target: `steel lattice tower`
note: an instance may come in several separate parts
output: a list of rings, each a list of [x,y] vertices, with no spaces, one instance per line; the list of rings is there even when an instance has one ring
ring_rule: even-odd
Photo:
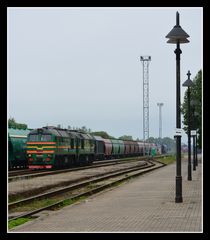
[[[151,56],[140,56],[140,60],[142,61],[143,65],[143,137],[144,141],[148,139],[149,137],[149,63],[151,60]]]

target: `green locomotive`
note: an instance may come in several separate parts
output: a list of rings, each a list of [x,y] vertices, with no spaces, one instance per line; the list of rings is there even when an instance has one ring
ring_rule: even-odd
[[[90,164],[93,162],[95,155],[95,139],[91,135],[82,132],[65,129],[54,127],[50,127],[46,126],[48,127],[39,128],[32,131],[30,133],[28,136],[27,145],[27,151],[28,163],[29,169],[56,168],[68,167],[72,165],[79,165]]]
[[[8,155],[9,169],[15,168],[18,167],[27,167],[26,147],[27,136],[30,131],[31,130],[24,130],[9,128],[8,131]]]

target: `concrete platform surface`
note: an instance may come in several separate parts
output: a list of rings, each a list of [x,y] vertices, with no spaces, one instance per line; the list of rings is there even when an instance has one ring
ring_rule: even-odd
[[[187,181],[187,159],[182,159],[182,183],[183,203],[175,203],[175,177],[176,167],[175,163],[146,174],[112,189],[91,197],[81,202],[64,208],[54,212],[45,212],[37,219],[30,221],[11,230],[8,232],[202,232],[202,164],[199,164],[196,171],[192,171],[192,181]]]

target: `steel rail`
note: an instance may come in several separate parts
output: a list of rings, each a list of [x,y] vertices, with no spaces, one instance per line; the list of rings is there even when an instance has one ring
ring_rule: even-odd
[[[124,169],[118,169],[116,170],[112,173],[103,173],[96,176],[92,176],[88,178],[90,179],[88,180],[65,187],[45,193],[40,194],[30,197],[14,202],[8,204],[9,210],[13,208],[23,204],[27,204],[35,200],[39,200],[54,196],[59,194],[64,193],[67,191],[75,190],[75,189],[86,186],[89,184],[94,183],[100,180],[104,180],[111,177],[116,176],[120,174],[125,173],[136,170],[137,169],[142,169],[150,167],[154,165],[153,163],[149,165],[146,163],[141,164],[143,165],[138,166],[134,166],[128,167]],[[94,180],[89,180],[92,179]]]
[[[125,175],[125,176],[113,181],[112,182],[92,189],[85,192],[79,194],[70,198],[59,201],[56,203],[49,205],[45,207],[34,210],[14,217],[10,217],[9,221],[14,220],[25,217],[31,216],[39,212],[49,209],[51,209],[63,204],[66,200],[71,200],[73,201],[82,197],[83,196],[89,196],[99,192],[107,188],[112,186],[117,183],[127,180],[132,177],[138,176],[158,168],[165,166],[167,164],[160,163],[160,162],[155,164],[150,162],[151,165],[146,167],[142,167],[134,168],[129,170],[123,171],[116,173],[107,175],[103,177],[81,183],[77,185],[65,188],[65,190],[61,189],[60,191],[63,193],[69,191],[71,187],[75,188],[71,190],[73,190],[86,186],[92,183],[100,182],[111,178],[117,177],[121,175]],[[133,172],[137,172],[130,175],[128,175],[128,174]]]
[[[20,180],[26,178],[40,177],[42,176],[58,174],[63,173],[82,170],[88,169],[95,168],[112,165],[116,164],[120,164],[128,162],[139,161],[146,160],[146,157],[138,157],[134,159],[119,159],[100,162],[97,162],[99,161],[92,163],[95,165],[80,167],[76,167],[65,169],[58,170],[52,171],[42,171],[44,170],[37,172],[25,172],[28,174],[23,174],[15,176],[9,176],[8,178],[9,182],[14,181]]]

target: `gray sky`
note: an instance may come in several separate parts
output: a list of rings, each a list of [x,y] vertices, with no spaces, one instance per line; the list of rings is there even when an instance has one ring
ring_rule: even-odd
[[[190,43],[181,45],[181,85],[187,78],[187,71],[191,70],[191,80],[203,66],[203,8],[108,8],[8,8],[8,117],[14,117],[17,122],[26,123],[31,128],[60,124],[64,127],[71,126],[85,126],[95,131],[103,130],[116,137],[124,135],[131,135],[135,138],[143,139],[143,68],[138,56],[145,55],[150,55],[152,59],[149,66],[149,94],[150,136],[159,137],[159,110],[156,102],[163,102],[162,115],[162,137],[173,137],[176,124],[176,75],[175,45],[166,43],[166,36],[176,23],[176,10],[180,12],[180,25],[190,36]],[[181,87],[181,103],[186,88]],[[182,138],[183,143],[188,141],[185,133]]]

